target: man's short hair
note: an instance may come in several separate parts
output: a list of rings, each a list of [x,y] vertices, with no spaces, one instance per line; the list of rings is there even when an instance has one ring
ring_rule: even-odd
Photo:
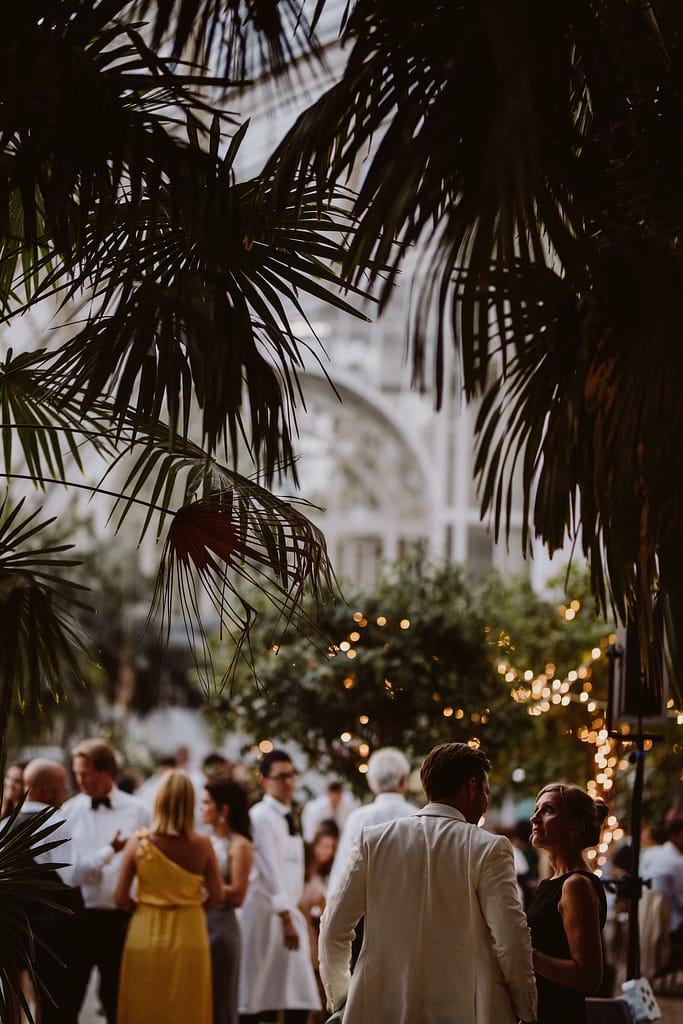
[[[273,764],[284,761],[292,764],[291,756],[286,751],[279,749],[275,749],[263,755],[259,762],[259,773],[264,778],[268,777]]]
[[[98,738],[82,741],[71,751],[72,758],[83,757],[88,759],[93,770],[109,773],[114,779],[118,773],[117,761],[113,749],[105,740]]]
[[[489,760],[483,752],[464,743],[453,743],[437,745],[425,758],[420,771],[421,782],[429,801],[454,798],[468,779],[475,778],[478,784],[482,784],[491,767]]]
[[[403,780],[407,778],[410,772],[410,765],[404,754],[396,748],[387,747],[379,749],[372,754],[368,762],[367,783],[372,792],[376,794],[389,791],[396,791]]]
[[[669,840],[683,832],[683,817],[675,817],[668,822],[666,829],[666,838]]]

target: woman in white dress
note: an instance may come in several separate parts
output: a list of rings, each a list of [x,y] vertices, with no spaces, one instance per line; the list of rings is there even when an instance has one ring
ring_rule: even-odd
[[[228,776],[220,776],[206,783],[200,806],[202,821],[211,827],[211,837],[223,882],[221,905],[207,912],[212,968],[213,1004],[213,1024],[238,1024],[237,1006],[241,942],[239,924],[234,910],[241,905],[246,894],[253,858],[247,796],[244,787]]]

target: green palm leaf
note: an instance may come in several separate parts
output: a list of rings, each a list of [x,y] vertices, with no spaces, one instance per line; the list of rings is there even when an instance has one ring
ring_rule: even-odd
[[[141,424],[168,414],[170,429],[187,435],[195,399],[202,412],[202,439],[211,452],[225,442],[235,451],[240,437],[245,435],[254,458],[269,480],[280,461],[292,462],[291,421],[299,398],[296,376],[303,365],[300,342],[291,325],[292,316],[305,317],[300,295],[309,294],[351,314],[367,319],[340,295],[338,269],[346,250],[342,239],[353,229],[341,192],[338,203],[322,214],[312,190],[287,204],[276,217],[265,217],[259,183],[233,183],[230,169],[242,137],[241,133],[226,157],[204,167],[201,204],[194,203],[185,218],[160,188],[158,203],[137,210],[124,202],[115,207],[105,240],[99,226],[89,239],[91,250],[84,263],[97,268],[93,274],[80,276],[69,288],[69,298],[90,282],[95,292],[87,321],[54,359],[65,381],[64,400],[70,402],[77,392],[83,393],[82,411],[89,412],[102,394],[113,393],[116,430],[122,428],[134,400]]]
[[[192,190],[196,161],[204,158],[174,136],[176,123],[185,123],[187,117],[219,116],[200,95],[217,83],[183,66],[173,66],[147,46],[139,32],[122,17],[131,5],[125,0],[102,0],[86,6],[75,0],[57,4],[39,0],[9,9],[0,49],[0,85],[4,154],[0,176],[1,302],[9,302],[19,258],[25,256],[24,284],[31,295],[39,283],[40,255],[49,267],[57,256],[71,266],[78,266],[84,230],[95,231],[101,217],[124,191],[130,205],[153,201],[161,182],[173,182],[185,196]]]
[[[248,637],[256,619],[256,610],[240,591],[241,583],[256,587],[279,613],[282,631],[291,622],[304,624],[322,650],[330,644],[305,609],[340,598],[339,591],[328,559],[323,535],[303,513],[309,503],[279,498],[255,481],[220,464],[191,441],[177,437],[171,439],[164,425],[157,425],[146,435],[137,424],[128,449],[124,450],[108,472],[133,462],[111,515],[119,513],[117,529],[135,504],[147,505],[148,511],[141,530],[144,535],[157,512],[156,536],[166,535],[150,618],[160,615],[162,631],[168,632],[177,606],[184,623],[190,648],[194,652],[199,672],[207,691],[222,677],[222,685],[231,680],[242,656],[252,666]],[[215,666],[202,619],[202,591],[206,597],[222,630],[232,639],[230,660],[226,666]]]
[[[21,989],[21,973],[28,972],[38,990],[41,980],[34,975],[34,937],[29,924],[29,913],[44,906],[64,910],[50,898],[58,885],[51,877],[56,864],[37,864],[34,856],[56,849],[64,840],[48,840],[60,823],[52,819],[59,814],[52,808],[46,808],[34,814],[15,827],[15,822],[23,807],[23,798],[18,807],[0,825],[0,1020],[11,1021],[15,1019],[14,1005],[17,1000],[30,1021],[32,1016]]]
[[[52,521],[37,521],[38,512],[23,514],[23,501],[13,506],[7,497],[0,503],[0,721],[6,724],[10,708],[15,704],[27,715],[39,716],[46,700],[61,701],[67,696],[69,679],[81,680],[80,658],[90,656],[73,614],[75,610],[87,607],[82,599],[86,589],[62,574],[79,562],[62,557],[70,545],[49,545],[41,547],[36,543],[40,534]]]
[[[79,402],[64,403],[59,394],[58,377],[46,370],[54,357],[43,350],[15,355],[10,347],[4,360],[0,365],[0,415],[3,427],[4,476],[13,476],[14,441],[18,443],[27,470],[36,486],[44,487],[45,477],[66,481],[65,452],[69,455],[75,467],[82,472],[81,448],[85,442],[99,455],[108,448],[106,435],[111,426],[104,417],[104,409],[95,407],[85,416],[79,407]]]
[[[344,268],[351,281],[373,259],[390,270],[378,293],[386,303],[396,274],[412,245],[425,246],[410,327],[416,376],[420,377],[433,352],[437,402],[443,388],[443,346],[453,337],[467,397],[489,391],[479,423],[479,468],[484,504],[500,529],[512,509],[512,480],[518,468],[522,473],[529,527],[552,552],[568,541],[581,544],[590,559],[594,592],[603,610],[612,601],[622,621],[634,604],[649,610],[652,588],[663,587],[675,622],[683,612],[683,594],[677,580],[682,553],[683,494],[679,464],[683,440],[676,387],[682,304],[680,250],[683,210],[677,180],[683,148],[683,108],[678,73],[683,22],[681,5],[577,2],[553,4],[503,3],[490,6],[399,0],[364,0],[352,7],[343,32],[349,55],[341,78],[299,118],[264,170],[273,202],[313,179],[323,202],[332,184],[351,171],[368,148],[371,152],[354,207],[357,223]],[[640,616],[643,652],[653,638],[653,617],[648,610]]]
[[[241,80],[266,71],[284,71],[288,63],[312,46],[315,51],[315,41],[311,38],[312,26],[308,23],[302,0],[254,0],[246,6],[237,0],[179,0],[162,4],[149,0],[138,0],[137,7],[142,17],[153,11],[153,44],[156,48],[170,34],[173,56],[180,57],[188,48],[194,59],[205,64],[218,63],[227,78]]]

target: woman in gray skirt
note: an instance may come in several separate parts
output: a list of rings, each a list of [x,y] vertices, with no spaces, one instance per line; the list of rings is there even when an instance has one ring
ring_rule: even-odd
[[[238,1024],[237,1004],[241,939],[235,908],[241,905],[246,894],[253,857],[247,796],[244,787],[227,775],[210,780],[206,785],[201,800],[202,822],[211,827],[211,838],[223,880],[222,901],[220,906],[206,912],[211,952],[213,996],[213,1024]]]

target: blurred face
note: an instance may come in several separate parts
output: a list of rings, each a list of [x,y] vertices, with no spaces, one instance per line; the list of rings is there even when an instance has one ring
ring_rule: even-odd
[[[16,766],[12,766],[7,769],[4,777],[3,788],[3,799],[15,803],[19,800],[23,793],[23,774],[22,769]]]
[[[284,804],[290,804],[296,788],[298,775],[290,761],[274,761],[267,777],[261,776],[261,784],[265,793]]]
[[[530,819],[532,827],[531,842],[534,847],[545,849],[561,849],[571,844],[571,840],[576,831],[576,827],[568,817],[565,803],[560,792],[556,791],[550,791],[539,796],[533,814]]]
[[[333,860],[336,850],[337,841],[332,835],[322,835],[317,840],[314,847],[314,856],[318,865],[323,866],[329,864]]]
[[[62,803],[66,800],[69,794],[69,783],[67,773],[65,769],[60,769],[59,771],[55,770],[54,779],[52,789],[52,797],[50,801],[51,806],[57,807],[61,807]]]
[[[488,775],[485,773],[481,783],[475,779],[470,780],[471,787],[470,812],[467,816],[467,821],[473,824],[478,824],[484,816],[488,806],[490,790]]]
[[[200,812],[202,823],[213,826],[217,823],[219,811],[218,806],[207,790],[204,788],[200,802]]]
[[[113,786],[113,777],[107,772],[94,769],[89,758],[78,754],[72,761],[72,768],[75,779],[80,791],[88,796],[100,798],[109,794]]]

